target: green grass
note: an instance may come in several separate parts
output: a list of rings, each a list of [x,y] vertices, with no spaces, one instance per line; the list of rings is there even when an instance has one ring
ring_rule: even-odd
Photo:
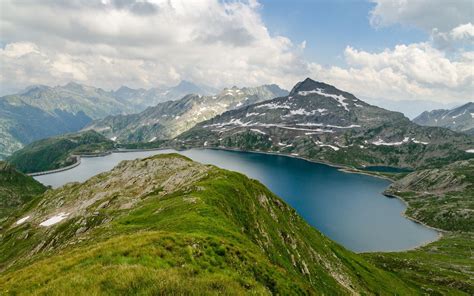
[[[471,233],[446,233],[442,239],[423,247],[406,252],[365,254],[364,256],[370,261],[383,269],[393,273],[406,282],[417,286],[428,295],[474,295],[474,280],[472,276],[474,272],[473,247],[474,249],[474,235]]]
[[[98,133],[94,131],[87,131],[79,133],[60,136],[37,141],[26,146],[22,149],[14,153],[7,161],[14,165],[17,169],[25,173],[30,173],[55,169],[67,166],[74,163],[75,159],[70,156],[73,154],[90,154],[107,152],[114,148],[114,143]]]
[[[351,291],[365,295],[472,295],[474,291],[472,253],[474,237],[466,221],[447,215],[438,215],[435,221],[429,213],[441,213],[446,207],[459,210],[472,202],[471,186],[462,187],[461,191],[439,193],[439,184],[426,177],[414,187],[423,192],[399,192],[409,203],[408,215],[419,213],[426,223],[454,229],[458,232],[446,232],[442,239],[415,250],[403,252],[354,254],[327,238],[305,222],[295,211],[261,184],[241,174],[195,163],[176,153],[123,163],[111,172],[103,173],[81,184],[71,184],[36,197],[1,224],[3,230],[0,242],[0,294],[25,295],[62,295],[66,294],[95,295],[138,294],[145,295],[168,294],[258,294],[302,294],[347,295]],[[74,208],[97,196],[102,196],[90,204],[85,212],[48,229],[37,227],[38,222],[51,215],[55,208]],[[464,181],[471,182],[472,169],[463,162],[451,165],[443,170],[451,170]],[[16,227],[14,221],[28,214],[40,217]],[[411,174],[402,174],[394,178],[409,178]],[[144,191],[147,184],[154,184],[148,191]],[[136,202],[130,207],[124,207],[132,200]],[[436,195],[424,192],[431,189]]]
[[[0,243],[0,286],[4,294],[142,294],[146,295],[161,294],[311,294],[346,295],[351,290],[364,294],[392,295],[395,290],[399,295],[419,294],[420,290],[414,285],[408,285],[392,274],[370,264],[361,256],[344,249],[307,224],[295,211],[258,182],[240,174],[194,163],[181,156],[162,155],[132,162],[132,168],[125,163],[114,172],[102,174],[82,184],[75,184],[49,192],[23,213],[42,213],[59,201],[71,209],[77,201],[91,195],[87,189],[102,188],[113,179],[124,188],[119,195],[110,193],[103,198],[109,202],[107,207],[96,209],[104,200],[93,203],[81,217],[72,218],[50,229],[38,228],[35,221],[13,228],[13,219],[4,224],[6,230]],[[189,184],[180,184],[170,190],[168,180],[194,169],[201,170],[202,176]],[[130,180],[148,180],[150,174],[155,177],[146,183],[157,181],[157,188],[144,195],[140,192],[143,188],[123,185]],[[161,169],[137,176],[122,177],[121,169],[127,172],[134,168],[151,168],[155,162],[162,163]],[[130,209],[123,208],[132,193],[140,200]],[[78,228],[86,225],[88,230],[76,235]]]
[[[473,256],[474,244],[474,174],[474,160],[456,162],[442,168],[415,172],[407,175],[394,184],[399,191],[391,189],[387,191],[404,199],[408,204],[406,215],[417,219],[431,226],[445,230],[442,239],[417,249],[405,252],[364,254],[367,259],[378,266],[393,273],[408,283],[417,286],[429,295],[474,295],[474,281],[472,275],[474,271],[474,261]]]
[[[47,188],[32,178],[24,175],[17,171],[10,165],[4,162],[0,161],[0,223],[13,213],[18,210],[24,205],[32,200],[36,195],[43,193]]]

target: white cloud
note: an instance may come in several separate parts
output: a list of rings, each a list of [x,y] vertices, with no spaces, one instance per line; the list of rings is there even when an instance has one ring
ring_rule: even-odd
[[[429,41],[405,45],[401,44],[389,49],[379,52],[373,53],[355,49],[348,45],[345,51],[345,59],[347,63],[347,68],[335,67],[324,68],[318,65],[312,65],[312,72],[323,80],[327,80],[351,91],[363,97],[372,98],[382,98],[396,100],[429,100],[447,103],[457,101],[473,100],[474,80],[474,53],[470,48],[474,40],[474,32],[472,8],[472,0],[459,0],[371,0],[375,5],[370,14],[370,21],[373,27],[383,27],[398,24],[417,28],[424,31],[432,37]]]
[[[458,26],[448,32],[442,32],[437,29],[433,29],[431,36],[432,43],[436,46],[441,49],[450,50],[450,51],[459,49],[474,44],[474,27],[471,23],[467,23]]]
[[[371,53],[357,50],[348,46],[345,51],[345,58],[348,64],[348,68],[333,67],[325,68],[318,65],[312,65],[314,75],[319,79],[328,81],[363,97],[392,99],[393,100],[406,100],[421,99],[442,102],[465,100],[472,100],[472,91],[474,87],[474,73],[473,69],[474,57],[474,52],[467,52],[453,60],[449,59],[444,52],[434,48],[429,43],[420,43],[407,45],[399,45],[392,49],[388,49],[378,53]]]
[[[398,24],[413,26],[424,30],[428,32],[435,28],[444,32],[449,31],[461,24],[465,24],[474,21],[472,0],[370,0],[376,5],[370,13],[370,21],[372,25],[377,27]]]
[[[123,84],[138,87],[148,87],[177,83],[181,78],[215,86],[240,85],[253,85],[272,82],[288,87],[307,70],[307,63],[301,59],[301,46],[293,44],[287,37],[270,35],[259,14],[259,5],[256,1],[234,2],[213,0],[95,1],[76,0],[67,2],[57,1],[14,1],[6,0],[1,3],[2,15],[0,26],[2,42],[7,44],[0,54],[2,88],[20,88],[33,83],[57,84],[73,80],[112,89]]]
[[[469,39],[474,37],[474,25],[470,24],[472,23],[468,23],[459,26],[453,29],[451,33],[454,39],[458,40],[461,39]]]

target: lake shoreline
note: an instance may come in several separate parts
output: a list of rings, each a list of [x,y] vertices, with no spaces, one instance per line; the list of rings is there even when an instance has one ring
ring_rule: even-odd
[[[78,155],[74,155],[77,159],[76,163],[66,167],[55,170],[35,173],[37,176],[57,173],[72,169],[80,165],[81,163],[81,157],[88,158],[108,156],[114,153],[125,153],[159,151],[168,150],[172,149],[176,151],[184,151],[192,149],[203,150],[215,150],[262,154],[287,157],[303,160],[312,163],[324,165],[334,168],[344,173],[359,174],[366,175],[386,180],[393,182],[394,180],[387,176],[377,174],[377,172],[368,172],[351,167],[322,161],[318,161],[297,155],[293,155],[284,153],[261,151],[253,151],[222,147],[195,147],[187,149],[177,149],[170,147],[164,147],[160,148],[136,149],[118,149],[98,154]],[[403,252],[417,249],[437,241],[442,238],[445,231],[436,228],[426,224],[412,217],[406,215],[406,212],[410,205],[401,197],[394,194],[387,194],[384,192],[380,192],[387,198],[396,198],[402,201],[405,206],[405,210],[399,214],[405,218],[432,230],[436,231],[437,235],[435,239],[423,243],[408,249],[391,251],[376,251],[379,252],[387,253],[396,252]],[[375,253],[373,252],[355,252],[358,253]]]
[[[71,155],[76,157],[76,162],[68,166],[52,170],[29,173],[28,176],[36,176],[52,174],[65,171],[72,169],[81,164],[80,158],[82,157],[86,158],[101,157],[109,155],[113,153],[145,152],[150,151],[160,151],[169,149],[173,149],[177,151],[182,151],[192,149],[201,149],[218,150],[251,153],[255,153],[279,156],[289,157],[304,160],[312,163],[321,164],[336,168],[343,172],[367,175],[391,181],[396,181],[388,176],[381,175],[376,172],[362,170],[345,165],[337,164],[329,162],[307,158],[302,156],[283,153],[266,151],[246,150],[224,147],[209,147],[204,146],[200,147],[194,147],[187,149],[177,149],[172,147],[154,148],[125,149],[118,149],[96,154],[83,154]]]

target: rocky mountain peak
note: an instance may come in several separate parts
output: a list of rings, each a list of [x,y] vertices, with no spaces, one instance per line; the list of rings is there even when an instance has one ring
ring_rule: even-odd
[[[21,95],[31,95],[36,94],[40,92],[45,91],[49,89],[50,89],[50,87],[43,85],[33,85],[26,88],[25,88],[23,92],[20,92]]]
[[[443,127],[451,129],[455,131],[463,132],[469,134],[474,134],[474,102],[469,102],[463,105],[449,110],[445,109],[440,109],[429,111],[425,111],[412,120],[417,124],[427,126],[434,126]]]
[[[310,78],[306,78],[306,79],[296,84],[293,88],[290,93],[290,96],[302,91],[313,91],[318,89],[325,92],[329,93],[333,93],[339,90],[333,86],[325,83],[313,80]]]
[[[83,86],[82,85],[75,82],[70,82],[68,83],[62,87],[69,90],[79,91],[82,91],[83,90]]]

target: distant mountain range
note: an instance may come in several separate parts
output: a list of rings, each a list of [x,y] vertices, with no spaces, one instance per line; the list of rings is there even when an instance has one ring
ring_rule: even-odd
[[[147,90],[145,89],[133,89],[126,86],[123,86],[112,92],[112,96],[122,103],[129,105],[134,106],[134,112],[140,112],[147,108],[147,107],[154,106],[159,103],[172,100],[177,100],[189,94],[208,95],[212,95],[220,92],[216,89],[208,86],[199,85],[186,81],[181,81],[178,85],[168,88],[152,88]]]
[[[295,86],[289,95],[254,104],[224,113],[199,124],[175,139],[172,144],[177,147],[219,147],[244,150],[276,152],[295,155],[315,160],[354,166],[383,165],[402,167],[419,167],[437,165],[455,160],[474,157],[470,152],[474,145],[474,138],[445,129],[434,127],[422,127],[413,123],[401,113],[389,111],[363,102],[351,94],[324,83],[314,81],[308,78]]]
[[[412,120],[417,124],[425,126],[435,126],[448,128],[452,130],[469,134],[474,136],[474,105],[473,101],[463,105],[449,110],[444,109],[440,109],[431,111],[425,111]]]
[[[370,104],[389,110],[403,113],[407,117],[411,120],[416,117],[421,113],[427,110],[438,109],[450,109],[460,105],[463,102],[451,103],[441,103],[436,101],[432,101],[428,99],[414,99],[398,101],[394,100],[378,98],[362,97],[361,99]]]
[[[0,158],[6,157],[23,146],[34,141],[56,135],[77,131],[83,128],[94,119],[104,118],[109,115],[126,114],[143,111],[147,107],[155,105],[160,102],[179,99],[190,93],[207,95],[218,92],[209,87],[196,85],[187,81],[183,81],[176,86],[168,88],[132,89],[124,86],[114,91],[106,91],[102,89],[71,82],[63,86],[32,86],[17,94],[0,97]]]
[[[275,85],[264,85],[259,87],[241,88],[234,87],[225,89],[217,95],[204,96],[195,94],[188,95],[179,100],[164,102],[149,108],[142,112],[137,114],[109,116],[104,119],[97,120],[93,122],[84,129],[88,130],[92,129],[101,133],[112,140],[120,142],[148,142],[165,139],[170,139],[191,128],[198,123],[211,118],[226,111],[273,98],[287,95],[288,91],[282,89]]]

